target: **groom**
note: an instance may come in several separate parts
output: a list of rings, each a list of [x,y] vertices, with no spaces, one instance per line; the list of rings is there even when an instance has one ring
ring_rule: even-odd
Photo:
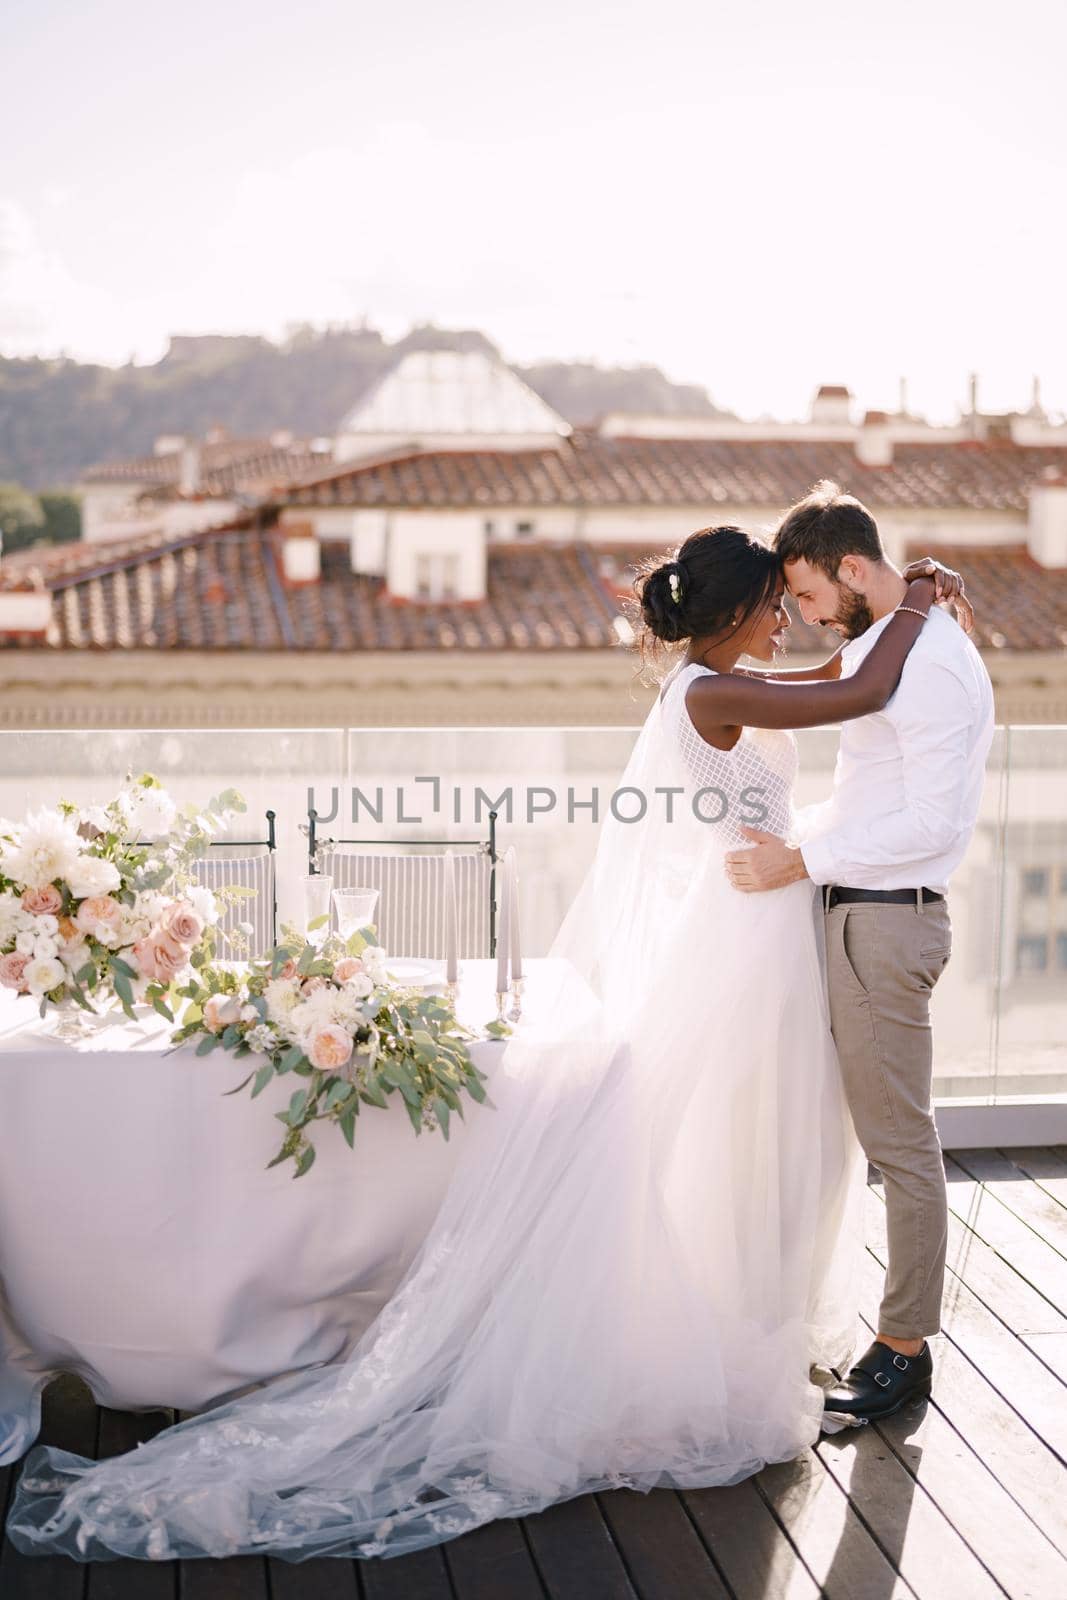
[[[993,696],[988,674],[971,640],[944,611],[933,608],[905,664],[899,685],[883,711],[844,723],[830,799],[803,814],[800,848],[747,828],[756,845],[727,857],[730,880],[743,891],[771,890],[806,876],[822,888],[831,1025],[850,1109],[861,1146],[884,1177],[889,1262],[875,1340],[826,1399],[826,1411],[864,1421],[885,1416],[931,1390],[932,1360],[926,1337],[939,1331],[947,1238],[947,1201],[941,1149],[933,1115],[930,995],[950,955],[951,929],[945,893],[974,830],[993,730]],[[885,555],[874,519],[860,502],[826,481],[788,511],[774,536],[786,581],[805,622],[834,627],[848,641],[840,654],[840,674],[853,674],[905,594],[906,582]]]

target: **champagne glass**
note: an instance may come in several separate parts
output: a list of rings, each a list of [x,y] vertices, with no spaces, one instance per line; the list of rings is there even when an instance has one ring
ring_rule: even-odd
[[[339,932],[345,942],[355,933],[371,925],[379,896],[378,889],[363,887],[334,890],[332,895],[333,903],[337,916]]]
[[[302,875],[304,902],[305,938],[317,949],[321,949],[330,931],[329,921],[333,876],[321,874]],[[327,919],[315,928],[310,928],[309,924],[323,917]]]

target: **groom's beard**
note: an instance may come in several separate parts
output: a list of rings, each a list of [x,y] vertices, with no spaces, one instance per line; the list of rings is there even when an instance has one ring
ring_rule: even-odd
[[[837,610],[828,625],[849,641],[858,638],[872,626],[874,621],[873,614],[865,596],[839,583],[838,587],[839,601]]]

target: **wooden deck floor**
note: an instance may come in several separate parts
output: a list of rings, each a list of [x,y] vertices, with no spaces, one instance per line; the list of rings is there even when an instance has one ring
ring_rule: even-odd
[[[257,1557],[165,1564],[122,1562],[82,1566],[62,1558],[22,1558],[6,1541],[0,1553],[1,1600],[636,1600],[891,1600],[910,1596],[922,1600],[1067,1600],[1067,1147],[1002,1151],[956,1151],[946,1158],[952,1216],[944,1333],[935,1340],[935,1397],[882,1424],[827,1437],[803,1457],[731,1488],[642,1494],[624,1490],[569,1501],[532,1518],[491,1524],[435,1549],[388,1561],[321,1560],[294,1565]],[[170,1419],[164,1414],[137,1417],[99,1408],[75,1381],[64,1378],[48,1390],[43,1440],[83,1453],[105,1455],[125,1450]],[[868,1325],[876,1312],[884,1256],[884,1209],[880,1186],[871,1183],[862,1309]],[[0,1505],[8,1499],[18,1466],[0,1471]]]

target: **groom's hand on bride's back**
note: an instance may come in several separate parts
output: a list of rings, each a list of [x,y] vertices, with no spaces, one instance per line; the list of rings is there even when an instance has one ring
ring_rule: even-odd
[[[970,634],[973,630],[975,622],[974,608],[965,593],[964,578],[957,572],[928,556],[909,563],[903,570],[902,577],[909,582],[917,578],[932,577],[935,583],[935,603],[951,603],[955,610],[956,618],[965,633]]]
[[[778,836],[742,824],[741,831],[753,841],[753,848],[728,852],[725,858],[726,874],[733,887],[744,892],[757,892],[783,887],[808,876],[800,850],[789,846]]]

